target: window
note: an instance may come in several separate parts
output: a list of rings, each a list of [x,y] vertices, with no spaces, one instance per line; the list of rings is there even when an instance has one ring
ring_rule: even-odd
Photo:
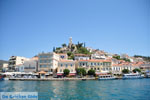
[[[68,64],[66,64],[66,67],[68,67]]]
[[[91,63],[91,66],[93,66],[93,63]]]
[[[81,62],[80,65],[81,66],[82,66]]]
[[[96,66],[96,63],[93,64]]]
[[[96,70],[96,68],[93,69]]]
[[[42,55],[40,55],[40,58],[42,58]]]
[[[71,67],[74,65],[70,64]]]
[[[108,68],[105,69],[108,70]]]
[[[61,64],[61,68],[63,65],[64,64]]]
[[[62,69],[60,69],[60,72],[62,72]]]
[[[97,68],[98,70],[100,69],[98,68]]]
[[[64,59],[64,56],[61,56],[62,59]]]

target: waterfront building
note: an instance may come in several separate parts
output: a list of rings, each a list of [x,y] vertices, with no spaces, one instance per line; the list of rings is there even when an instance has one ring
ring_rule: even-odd
[[[53,52],[49,53],[47,53],[41,52],[43,53],[39,53],[38,58],[39,56],[38,63],[38,71],[41,72],[39,71],[43,71],[47,72],[47,75],[54,74],[56,71],[56,67],[57,69],[59,59],[59,55]]]
[[[122,68],[121,64],[113,64],[112,67],[112,74],[117,75],[123,74],[122,73]]]
[[[132,65],[132,63],[126,62],[122,63],[120,65],[122,69],[122,70],[127,69],[128,69],[131,73],[133,69],[134,69]]]
[[[63,75],[64,68],[65,69],[71,70],[70,71],[69,76],[75,76],[76,74],[75,65],[75,61],[71,60],[60,60],[58,64],[57,72],[57,76],[59,76]]]
[[[74,57],[74,59],[78,61],[81,60],[89,60],[90,59],[90,55],[82,54],[75,54]]]
[[[89,60],[82,60],[78,61],[78,67],[80,68],[84,68],[88,73],[88,70],[92,69],[95,70],[97,75],[101,74],[102,73],[110,73],[112,70],[112,65],[111,60],[96,60],[93,59]]]
[[[148,63],[144,63],[140,65],[140,68],[142,71],[143,72],[149,71],[150,73],[150,63],[146,62]]]
[[[30,59],[28,58],[17,56],[11,56],[9,60],[8,67],[9,71],[15,71],[15,67],[18,65],[22,64],[26,61]]]
[[[5,72],[8,70],[8,63],[3,63],[2,71]]]
[[[37,60],[35,60],[31,58],[30,60],[24,61],[24,63],[22,64],[16,65],[15,70],[15,71],[20,72],[37,72],[38,68],[37,70],[38,66]]]

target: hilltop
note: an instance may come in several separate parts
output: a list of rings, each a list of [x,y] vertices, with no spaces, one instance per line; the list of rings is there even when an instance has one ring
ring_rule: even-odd
[[[70,40],[68,45],[64,43],[63,45],[62,43],[62,47],[58,47],[54,48],[56,47],[53,48],[53,52],[58,53],[67,53],[67,54],[69,58],[69,59],[73,59],[74,58],[74,54],[83,54],[90,55],[91,54],[89,50],[87,50],[86,46],[85,48],[85,43],[82,43],[78,42],[77,44],[73,44],[72,42],[72,38],[68,39]]]

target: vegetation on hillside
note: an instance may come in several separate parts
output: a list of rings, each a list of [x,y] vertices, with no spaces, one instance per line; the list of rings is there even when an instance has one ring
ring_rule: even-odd
[[[85,54],[90,55],[90,53],[85,47],[85,43],[79,43],[78,41],[78,44],[72,45],[71,48],[64,43],[63,45],[62,43],[62,47],[55,47],[57,48],[53,47],[53,52],[60,53],[67,53],[69,59],[74,59],[74,54],[79,54],[77,53],[81,54]],[[63,50],[62,48],[67,48]]]
[[[135,58],[139,58],[138,57],[142,58],[146,61],[150,62],[150,57],[148,56],[135,55],[134,56]]]
[[[127,62],[130,62],[130,59],[124,58],[120,58],[119,54],[118,56],[114,56],[112,57],[118,60],[123,60]]]

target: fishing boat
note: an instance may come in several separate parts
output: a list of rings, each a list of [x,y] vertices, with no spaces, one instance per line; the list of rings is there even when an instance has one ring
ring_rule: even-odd
[[[123,79],[137,79],[144,78],[144,76],[138,73],[128,73],[130,74],[125,74],[123,75]]]
[[[0,77],[0,81],[4,80],[4,78],[1,74]]]
[[[150,73],[146,73],[146,78],[150,78]]]
[[[116,79],[116,77],[112,75],[99,75],[98,79],[101,80],[111,80]]]

